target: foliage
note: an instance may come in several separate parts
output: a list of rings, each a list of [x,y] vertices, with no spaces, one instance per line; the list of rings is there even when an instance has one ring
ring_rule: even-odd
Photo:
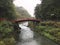
[[[17,12],[17,18],[30,18],[31,17],[30,14],[26,11],[27,10],[22,7],[16,7],[16,12],[17,10],[16,14]]]
[[[14,32],[13,24],[9,21],[5,20],[1,21],[0,22],[0,45],[15,45],[15,41]]]
[[[59,5],[60,4],[60,0],[42,0],[41,4],[39,4],[35,7],[35,16],[36,16],[36,18],[43,19],[43,22],[40,23],[39,26],[37,26],[35,31],[38,32],[39,34],[43,35],[54,41],[57,42],[58,44],[60,44],[60,22],[58,22],[58,21],[60,21],[60,5]],[[51,21],[51,20],[54,20],[54,21]],[[50,20],[49,22],[48,20]],[[57,22],[56,22],[57,21]],[[42,29],[41,28],[42,28]],[[37,31],[36,30],[37,30]]]
[[[10,38],[5,38],[2,40],[0,40],[0,45],[15,45],[15,43],[16,43],[14,38],[12,37]]]
[[[5,33],[9,33],[13,31],[14,30],[13,27],[12,23],[8,21],[4,20],[5,21],[1,21],[0,24],[0,32]]]
[[[0,45],[5,45],[4,41],[0,41]]]
[[[13,3],[13,0],[0,0],[0,45],[15,45],[15,40],[17,39],[15,38],[17,34],[15,36],[15,32],[17,32],[15,31],[17,29],[15,28],[15,30],[14,30],[14,24],[10,20],[13,20],[16,19],[16,11]],[[4,19],[4,20],[1,20],[1,19]],[[5,20],[6,19],[6,20]]]
[[[6,45],[15,45],[16,42],[14,38],[12,36],[11,38],[7,38],[3,39],[3,40],[5,44]]]
[[[36,17],[40,19],[40,18],[44,20],[58,20],[59,22],[60,18],[60,4],[59,6],[60,2],[59,3],[60,0],[42,0],[42,3],[36,6],[35,11],[35,15],[38,16]]]
[[[35,6],[35,13],[34,13],[36,18],[42,18],[41,14],[40,16],[41,5],[40,4],[37,4],[36,8]]]
[[[39,33],[39,34],[44,36],[50,39],[59,44],[60,44],[60,26],[57,24],[60,24],[60,22],[49,21],[45,22],[41,22],[38,27],[37,25],[35,28],[35,32]]]
[[[11,19],[15,19],[16,17],[16,12],[13,4],[13,0],[7,0],[3,1],[5,0],[0,0],[0,18],[5,18],[11,20]]]
[[[46,26],[52,26],[57,28],[58,26],[60,29],[60,22],[50,21],[46,21],[48,22],[41,22],[40,26],[41,25]]]

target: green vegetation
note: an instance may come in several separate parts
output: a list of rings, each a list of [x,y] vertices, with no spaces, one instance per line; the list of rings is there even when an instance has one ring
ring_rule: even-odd
[[[0,32],[5,33],[3,34],[8,33],[9,33],[13,31],[12,23],[4,20],[5,21],[1,21],[0,24]]]
[[[15,39],[12,37],[8,38],[4,38],[3,40],[0,40],[0,45],[15,45]]]
[[[13,0],[7,0],[3,1],[5,0],[0,0],[0,18],[5,18],[9,20],[15,19],[16,17],[16,13],[15,8],[13,4]]]
[[[49,21],[47,22],[41,22],[39,26],[36,26],[35,30],[36,28],[35,32],[39,33],[39,34],[44,36],[56,42],[56,43],[60,44],[60,25],[59,27],[60,22]]]
[[[13,3],[13,0],[0,0],[0,45],[15,45],[15,43],[19,40],[19,36],[20,30],[19,32],[18,24],[16,23],[14,23],[10,20],[14,20],[18,18],[23,18],[28,17],[26,18],[30,17],[28,12],[23,8],[22,9],[19,7],[15,7]]]
[[[14,30],[13,25],[10,21],[4,20],[2,21],[0,21],[0,45],[15,45],[16,41],[14,35]]]
[[[42,21],[39,25],[39,26],[34,25],[36,26],[35,30],[36,28],[35,32],[37,32],[41,35],[45,36],[50,39],[58,43],[59,45],[60,43],[60,7],[59,3],[60,5],[60,0],[41,0],[41,4],[37,4],[37,6],[35,8],[35,14],[36,18],[41,19],[42,19]],[[37,22],[37,24],[38,24],[38,23]]]
[[[38,23],[39,26],[34,25],[34,23],[31,23],[29,24],[30,26],[35,28],[36,29],[34,31],[40,34],[41,35],[42,35],[54,41],[59,44],[60,44],[60,4],[60,0],[42,0],[42,3],[37,5],[35,9],[35,14],[36,18],[42,19],[44,21],[42,22],[39,24]],[[15,6],[13,4],[13,0],[0,0],[0,19],[3,18],[7,20],[0,20],[0,45],[15,45],[15,44],[18,39],[19,32],[18,28],[18,24],[14,23],[14,25],[10,20],[18,18],[20,18],[31,17],[27,15],[29,15],[29,14],[25,9],[21,7],[16,7],[15,9]],[[53,21],[47,21],[49,20],[55,20]],[[58,21],[59,21],[59,22],[55,22]],[[32,25],[31,26],[31,24],[32,24]],[[35,27],[35,26],[36,26],[37,27]]]
[[[16,29],[14,24],[12,24],[14,23],[10,21],[16,19],[16,13],[15,6],[13,4],[13,0],[0,0],[0,45],[15,45],[16,41],[16,37],[17,33],[16,32],[18,31],[15,31],[19,29]]]
[[[30,14],[26,11],[27,10],[22,7],[16,7],[16,12],[17,10],[16,14],[17,12],[17,18],[30,18],[31,17]]]
[[[18,18],[23,18],[28,17],[26,18],[30,17],[28,12],[23,8],[17,7],[14,6],[13,1],[15,0],[0,0],[0,45],[15,45],[15,43],[19,40],[19,36],[20,30],[19,32],[18,24],[16,23],[14,23],[10,20],[14,20]]]
[[[45,20],[55,20],[59,21],[60,19],[60,7],[59,3],[60,5],[60,0],[42,0],[41,4],[38,4],[35,9],[35,14],[36,18],[42,19]]]

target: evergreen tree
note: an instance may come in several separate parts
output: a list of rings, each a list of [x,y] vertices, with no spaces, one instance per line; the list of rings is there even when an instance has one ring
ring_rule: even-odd
[[[5,18],[9,20],[17,18],[16,17],[16,12],[13,4],[13,0],[0,0],[0,18]]]
[[[60,0],[42,0],[42,3],[38,6],[36,6],[35,11],[35,15],[38,16],[37,18],[41,18],[45,20],[60,20],[60,7],[59,3],[60,5]],[[39,7],[39,8],[38,9],[38,7]],[[37,14],[38,14],[39,15],[37,15]]]

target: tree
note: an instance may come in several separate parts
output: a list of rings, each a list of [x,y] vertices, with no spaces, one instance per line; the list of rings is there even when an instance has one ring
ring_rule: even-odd
[[[16,40],[16,38],[18,34],[17,34],[18,27],[17,27],[18,25],[10,21],[10,20],[13,20],[16,19],[16,11],[14,5],[13,5],[13,0],[0,0],[0,35],[1,35],[1,37],[4,37],[2,39],[0,38],[0,43],[1,43],[1,40],[5,43],[4,45],[8,45],[11,44],[11,45],[15,45],[15,42],[16,42],[15,40]],[[13,39],[8,39],[13,37]],[[0,44],[0,45],[2,45],[2,44]],[[2,19],[2,20],[1,19]],[[17,25],[17,26],[16,25]],[[12,41],[11,40],[12,40]],[[5,41],[5,42],[4,41]],[[10,43],[11,42],[11,43]]]
[[[0,0],[0,18],[5,18],[9,20],[17,18],[16,17],[16,12],[13,4],[13,0]]]
[[[27,10],[22,7],[16,7],[17,15],[18,13],[17,18],[30,18],[31,17]]]
[[[36,18],[41,18],[42,16],[42,19],[47,20],[47,19],[50,20],[60,20],[60,4],[59,6],[60,2],[59,3],[60,0],[42,0],[42,3],[38,6],[36,6],[35,10],[36,8],[35,13],[35,15],[39,17]],[[37,8],[38,7],[40,8]],[[38,11],[40,12],[37,12]],[[37,15],[38,14],[40,15]]]
[[[36,18],[41,18],[40,12],[41,8],[41,6],[42,5],[38,4],[37,5],[35,8],[35,13],[34,13]]]

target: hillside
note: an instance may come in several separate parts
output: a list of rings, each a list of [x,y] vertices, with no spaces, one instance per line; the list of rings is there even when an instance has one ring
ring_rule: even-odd
[[[30,18],[31,17],[29,13],[22,7],[16,7],[17,15],[18,18]]]

